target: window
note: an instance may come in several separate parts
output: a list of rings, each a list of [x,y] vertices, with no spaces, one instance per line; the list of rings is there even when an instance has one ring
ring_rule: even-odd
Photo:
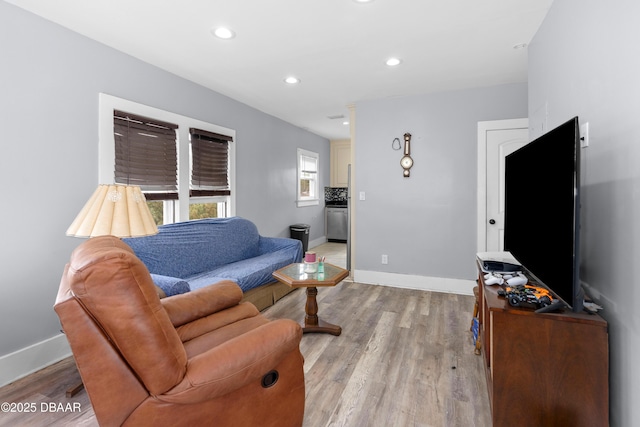
[[[230,195],[229,179],[228,173],[229,143],[233,139],[228,136],[214,133],[199,129],[190,128],[191,152],[191,175],[190,196],[226,196]]]
[[[147,200],[174,200],[178,198],[177,187],[177,156],[176,125],[116,110],[113,114],[115,150],[115,162],[114,181],[119,184],[136,185],[140,186]]]
[[[319,154],[302,149],[298,149],[297,152],[298,161],[297,166],[297,207],[319,205]]]
[[[156,223],[163,224],[208,217],[226,217],[235,215],[235,131],[230,129],[104,94],[100,94],[99,143],[99,184],[125,183],[141,186]]]
[[[226,200],[231,193],[229,182],[229,146],[232,141],[232,137],[195,128],[190,128],[191,164],[190,201],[189,219],[196,219],[214,217],[225,217],[228,204]]]

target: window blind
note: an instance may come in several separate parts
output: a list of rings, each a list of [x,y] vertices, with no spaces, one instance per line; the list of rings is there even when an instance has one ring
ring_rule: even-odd
[[[140,186],[148,200],[165,200],[178,199],[177,186],[177,172],[176,125],[116,110],[114,114],[115,162],[115,182],[123,184],[136,185]]]
[[[313,174],[317,173],[317,159],[312,157],[302,155],[301,158],[301,171],[302,173]]]
[[[190,191],[190,196],[194,197],[201,196],[226,196],[231,195],[229,181],[229,143],[234,138],[224,135],[210,132],[190,127],[192,164],[192,171]]]

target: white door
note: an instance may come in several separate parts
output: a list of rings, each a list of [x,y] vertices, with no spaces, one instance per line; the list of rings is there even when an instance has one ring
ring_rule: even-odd
[[[478,252],[500,252],[504,250],[504,177],[505,157],[509,154],[528,143],[528,119],[523,119],[478,122]]]

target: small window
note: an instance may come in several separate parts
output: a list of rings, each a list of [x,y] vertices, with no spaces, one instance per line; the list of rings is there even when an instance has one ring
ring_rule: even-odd
[[[297,152],[298,161],[297,166],[297,207],[319,205],[319,154],[302,149],[298,149]]]

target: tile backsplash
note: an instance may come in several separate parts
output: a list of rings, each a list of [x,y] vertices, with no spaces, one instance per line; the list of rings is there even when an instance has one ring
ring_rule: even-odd
[[[325,187],[324,190],[325,202],[347,202],[347,187]]]

